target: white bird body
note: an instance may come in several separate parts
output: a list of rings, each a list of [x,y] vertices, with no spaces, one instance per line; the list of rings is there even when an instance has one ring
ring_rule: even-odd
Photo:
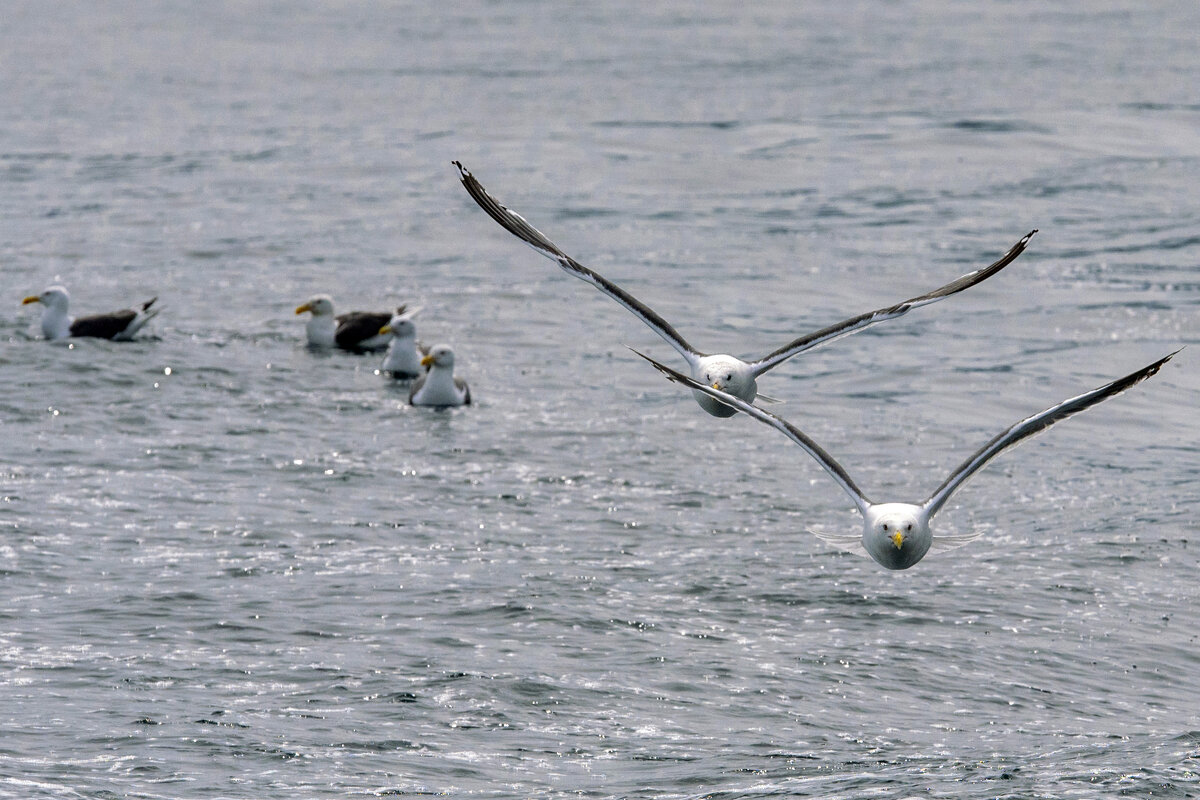
[[[65,288],[59,287],[50,287],[41,294],[39,302],[43,304],[44,308],[41,319],[41,327],[44,337],[49,340],[55,340],[69,337],[72,320],[68,310],[69,296]]]
[[[409,403],[416,406],[453,407],[471,404],[471,396],[467,383],[453,374],[455,358],[453,351],[448,345],[440,344],[431,348],[428,354],[420,362],[421,366],[428,367],[428,371],[414,382],[409,397]]]
[[[390,343],[381,369],[399,379],[412,379],[420,376],[422,369],[420,363],[421,357],[415,337],[409,336],[395,336]]]
[[[421,309],[415,308],[393,316],[387,325],[383,326],[379,331],[380,335],[391,337],[381,370],[400,380],[409,380],[417,378],[423,373],[424,369],[421,364],[421,359],[427,354],[416,339],[415,325],[412,320]]]
[[[333,348],[335,344],[335,337],[337,324],[332,315],[319,315],[315,312],[305,324],[306,338],[309,345],[318,348]]]

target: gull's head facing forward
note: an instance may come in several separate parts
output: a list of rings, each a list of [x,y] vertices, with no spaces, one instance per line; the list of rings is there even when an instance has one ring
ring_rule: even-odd
[[[886,568],[896,570],[909,568],[921,560],[929,550],[932,540],[928,519],[922,507],[906,503],[884,503],[870,506],[864,514],[863,546],[871,557]]]
[[[40,303],[50,309],[65,312],[67,309],[69,301],[69,295],[65,287],[58,285],[54,285],[46,289],[38,295],[34,295],[28,296],[23,299],[23,304]]]
[[[379,335],[385,336],[389,335],[398,339],[411,338],[415,338],[415,324],[412,319],[416,312],[408,312],[393,315],[390,321],[379,330]]]
[[[701,357],[694,371],[694,378],[710,387],[733,395],[748,402],[753,402],[757,394],[757,386],[754,374],[746,363],[732,356],[720,354]],[[693,390],[694,397],[704,410],[717,417],[729,417],[738,412],[734,409],[706,394]]]
[[[421,365],[425,367],[433,367],[445,369],[453,369],[455,358],[453,351],[448,345],[443,344],[439,344],[430,349],[429,353],[421,359]]]
[[[334,309],[332,300],[330,296],[321,294],[322,295],[315,295],[301,305],[296,308],[295,313],[298,315],[309,311],[314,317],[321,317],[332,316]]]

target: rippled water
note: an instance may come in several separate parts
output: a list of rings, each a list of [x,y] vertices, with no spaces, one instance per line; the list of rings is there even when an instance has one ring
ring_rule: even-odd
[[[0,795],[15,797],[713,797],[1188,797],[1200,792],[1197,470],[1195,353],[1189,347],[1156,378],[996,460],[951,501],[937,530],[986,535],[900,574],[829,546],[809,530],[857,530],[858,518],[839,488],[784,437],[748,419],[715,420],[624,348],[626,343],[676,363],[673,352],[627,312],[504,234],[460,189],[451,158],[573,254],[644,298],[701,348],[759,356],[800,333],[937,286],[993,259],[1032,227],[1042,230],[1016,264],[972,291],[783,365],[759,382],[779,410],[836,454],[871,495],[924,498],[969,451],[1015,420],[1198,340],[1199,11],[1195,3],[970,4],[907,1],[829,5],[513,4],[6,4],[0,30],[0,269],[5,277],[0,352]],[[377,358],[309,353],[294,306],[322,290],[344,309],[418,303],[421,338],[452,343],[478,404],[443,414],[407,407],[404,390],[376,376]],[[139,342],[46,344],[21,296],[66,282],[80,314],[159,296],[167,308]]]

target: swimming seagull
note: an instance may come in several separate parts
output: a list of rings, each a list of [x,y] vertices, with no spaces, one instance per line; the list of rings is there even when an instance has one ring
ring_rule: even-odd
[[[439,344],[430,349],[429,353],[420,360],[421,366],[429,368],[427,373],[418,378],[411,388],[409,399],[410,404],[417,406],[450,407],[471,404],[471,397],[467,383],[453,374],[453,370],[455,358],[453,350],[447,345]]]
[[[891,306],[859,315],[798,338],[757,360],[745,361],[728,354],[705,354],[692,347],[673,327],[654,311],[614,283],[574,260],[524,219],[495,200],[460,162],[454,160],[467,193],[500,225],[541,254],[557,262],[563,270],[589,283],[633,313],[680,353],[690,366],[692,377],[708,386],[731,393],[749,403],[758,396],[756,378],[796,355],[880,322],[902,316],[912,309],[932,303],[968,288],[996,274],[1020,255],[1037,230],[1031,231],[990,266],[967,274],[933,291]],[[718,417],[729,417],[736,413],[734,409],[700,392],[694,392],[697,401],[706,412]],[[772,398],[762,395],[763,401],[776,402]]]
[[[317,294],[294,310],[297,315],[308,312],[312,315],[306,326],[307,339],[310,346],[321,348],[337,347],[344,350],[358,352],[384,349],[390,340],[388,336],[379,335],[380,328],[388,323],[394,314],[387,312],[374,312],[354,311],[335,316],[332,299],[326,294]],[[405,306],[400,306],[395,313],[402,313]]]
[[[398,314],[393,315],[388,323],[379,329],[380,336],[390,336],[388,350],[380,370],[399,380],[410,380],[419,377],[424,371],[421,365],[421,358],[428,353],[428,349],[416,340],[415,326],[412,320],[421,309],[420,307],[405,311],[402,307]]]
[[[851,498],[865,519],[860,543],[872,558],[890,570],[908,569],[922,559],[935,541],[930,529],[930,521],[956,490],[995,456],[1056,423],[1122,392],[1153,375],[1178,352],[1178,350],[1153,363],[1124,377],[1069,399],[1018,422],[996,436],[957,467],[929,498],[920,504],[898,502],[874,503],[865,496],[842,466],[813,440],[786,420],[730,394],[708,386],[638,353],[670,379],[732,406],[783,433],[816,460]],[[940,540],[954,540],[959,543],[976,537],[938,536]],[[848,536],[822,536],[832,541],[843,542]]]
[[[46,339],[53,340],[69,337],[87,337],[102,338],[117,341],[129,341],[147,323],[158,314],[161,308],[152,308],[158,297],[153,298],[136,308],[124,309],[112,312],[71,319],[68,312],[69,294],[65,287],[56,285],[45,289],[41,294],[24,297],[22,304],[41,303],[44,307],[40,325]]]

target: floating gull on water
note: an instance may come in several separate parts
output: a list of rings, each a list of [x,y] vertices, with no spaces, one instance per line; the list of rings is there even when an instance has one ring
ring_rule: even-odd
[[[72,319],[68,314],[69,294],[64,287],[57,285],[48,288],[38,295],[26,296],[22,304],[41,303],[44,307],[41,322],[42,331],[46,338],[52,340],[70,337],[92,337],[128,342],[147,323],[158,314],[161,308],[152,308],[158,297],[153,298],[139,307]]]
[[[842,466],[813,440],[787,421],[739,398],[696,381],[639,353],[670,379],[732,406],[780,431],[803,449],[819,463],[852,499],[865,520],[860,542],[872,559],[890,569],[905,569],[914,565],[926,555],[935,539],[930,529],[931,519],[962,484],[998,454],[1056,423],[1130,388],[1154,374],[1179,351],[1174,352],[1124,377],[1067,400],[1018,422],[996,436],[956,468],[929,498],[920,504],[898,502],[874,503],[865,496]],[[850,537],[822,536],[827,539],[841,543]],[[936,537],[942,539],[968,540],[974,537]]]
[[[379,335],[391,337],[381,370],[399,380],[410,380],[419,377],[424,371],[420,361],[429,350],[416,340],[415,326],[412,320],[421,309],[419,307],[409,310],[403,310],[392,316],[389,322],[379,329]]]
[[[314,296],[294,310],[297,315],[308,312],[312,315],[305,328],[309,345],[322,348],[337,347],[344,350],[355,352],[378,350],[387,346],[390,338],[379,333],[380,329],[389,322],[393,315],[389,312],[374,312],[354,311],[335,316],[332,299],[328,295],[320,294]],[[395,310],[397,314],[403,313],[404,305]]]
[[[518,214],[508,209],[493,198],[461,163],[456,162],[464,186],[473,199],[504,228],[543,255],[556,261],[562,269],[591,284],[634,314],[679,352],[689,364],[693,378],[707,385],[730,393],[750,403],[758,396],[756,380],[762,374],[798,354],[878,323],[904,315],[911,309],[932,303],[968,288],[996,274],[1021,254],[1036,230],[1030,232],[990,266],[967,274],[933,291],[892,306],[862,314],[798,338],[757,360],[745,361],[728,354],[705,354],[695,349],[667,322],[654,311],[617,285],[571,258]],[[728,417],[736,413],[733,409],[699,392],[695,392],[696,399],[707,412],[717,417]],[[764,395],[763,401],[776,402]]]
[[[455,359],[453,350],[447,345],[440,344],[431,348],[428,354],[420,360],[421,366],[429,368],[428,372],[417,379],[410,390],[409,403],[418,406],[449,407],[471,404],[470,392],[467,383],[453,374],[454,363]]]

